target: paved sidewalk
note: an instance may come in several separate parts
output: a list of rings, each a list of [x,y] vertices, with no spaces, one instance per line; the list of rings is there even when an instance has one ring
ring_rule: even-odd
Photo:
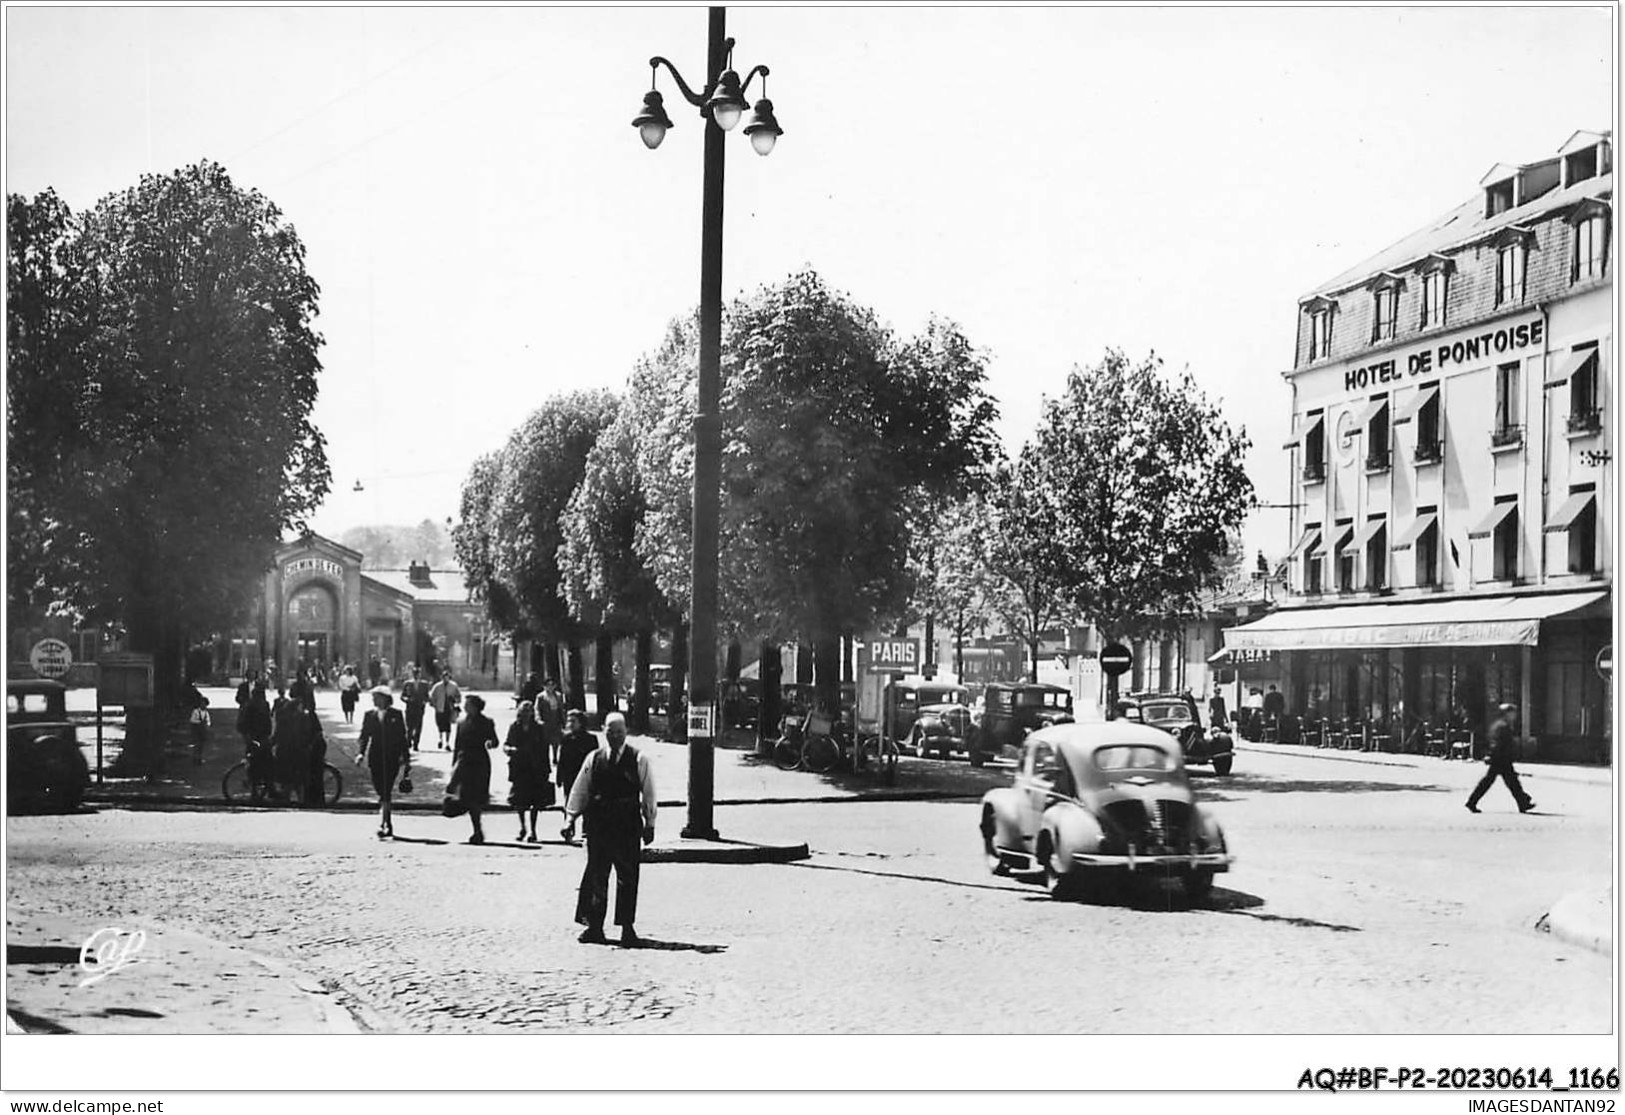
[[[187,931],[138,922],[102,928],[90,941],[81,940],[82,924],[68,914],[28,915],[8,914],[6,938],[8,1034],[303,1034],[356,1033],[373,1028],[356,1020],[369,1014],[340,990],[264,956]]]

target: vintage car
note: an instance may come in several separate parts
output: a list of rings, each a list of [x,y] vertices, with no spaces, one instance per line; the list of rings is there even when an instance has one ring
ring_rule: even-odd
[[[1023,744],[1013,785],[989,791],[981,800],[980,827],[987,866],[996,874],[1038,875],[1055,898],[1082,897],[1096,884],[1140,874],[1179,878],[1192,901],[1206,897],[1216,873],[1227,871],[1233,859],[1216,819],[1196,803],[1176,742],[1159,729],[1121,720],[1059,725],[1032,733]]]
[[[1040,728],[1073,721],[1073,701],[1069,691],[1061,687],[1039,683],[989,683],[984,691],[979,718],[974,716],[968,750],[972,766],[981,766],[989,759],[1014,754],[1028,734]]]
[[[1215,726],[1203,727],[1196,702],[1190,695],[1158,693],[1140,693],[1120,703],[1120,712],[1132,708],[1143,723],[1170,733],[1180,741],[1185,764],[1212,766],[1215,773],[1222,776],[1230,774],[1234,758],[1234,739],[1229,733]]]
[[[968,751],[971,731],[971,710],[968,691],[958,686],[931,687],[950,691],[941,694],[942,700],[917,706],[914,712],[914,719],[907,736],[907,744],[916,756],[922,757],[932,752],[942,759],[946,759],[955,751]]]
[[[66,713],[66,688],[57,681],[16,679],[7,681],[7,791],[8,811],[18,813],[41,809],[54,812],[72,812],[78,809],[89,780],[88,766],[78,746],[76,730]]]

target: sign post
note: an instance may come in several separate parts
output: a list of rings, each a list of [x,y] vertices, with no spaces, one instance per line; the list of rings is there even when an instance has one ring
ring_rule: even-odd
[[[1129,648],[1119,643],[1113,643],[1101,649],[1099,658],[1101,669],[1107,674],[1107,698],[1106,719],[1115,719],[1117,715],[1118,689],[1118,677],[1131,668],[1133,657]]]

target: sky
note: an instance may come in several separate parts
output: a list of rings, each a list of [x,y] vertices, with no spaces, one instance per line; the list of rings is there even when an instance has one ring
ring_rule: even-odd
[[[732,8],[735,69],[768,65],[767,91],[785,135],[764,159],[738,131],[727,136],[724,296],[731,299],[810,267],[905,336],[936,315],[955,320],[985,353],[1005,444],[1014,453],[1073,367],[1097,362],[1109,347],[1183,367],[1253,442],[1248,468],[1263,502],[1284,504],[1296,303],[1320,284],[1472,196],[1491,165],[1546,159],[1575,131],[1612,128],[1616,31],[1611,7]],[[453,519],[467,469],[548,397],[581,387],[622,388],[633,365],[698,298],[702,125],[663,70],[658,82],[676,126],[657,151],[646,150],[629,124],[650,84],[649,57],[667,56],[693,86],[703,81],[707,24],[704,8],[7,7],[5,188],[29,196],[51,187],[77,210],[152,173],[211,159],[278,205],[308,247],[307,268],[321,287],[322,383],[314,418],[327,439],[334,486],[310,526],[334,538],[351,526]],[[1244,545],[1282,555],[1290,544],[1285,509],[1263,509],[1249,519]]]

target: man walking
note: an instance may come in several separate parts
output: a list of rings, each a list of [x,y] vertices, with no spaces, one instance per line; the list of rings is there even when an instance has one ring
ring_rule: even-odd
[[[587,860],[580,888],[575,920],[586,927],[578,939],[583,943],[605,943],[603,925],[607,910],[609,873],[613,866],[616,876],[615,923],[621,927],[620,944],[633,947],[639,940],[635,925],[641,843],[652,843],[655,834],[656,796],[647,758],[626,742],[627,731],[624,717],[618,711],[605,717],[606,746],[592,753],[574,782],[565,807],[565,839],[573,839],[576,816],[586,815]]]
[[[1500,715],[1489,729],[1490,754],[1487,760],[1488,768],[1484,776],[1475,787],[1466,803],[1466,808],[1473,813],[1479,813],[1478,803],[1499,776],[1503,780],[1517,803],[1520,813],[1527,813],[1536,806],[1524,789],[1513,765],[1517,750],[1516,733],[1520,710],[1516,704],[1504,703],[1499,706]]]
[[[449,671],[445,671],[438,682],[429,691],[429,701],[434,709],[440,749],[445,749],[450,743],[452,729],[457,716],[461,695],[460,689],[453,679]]]
[[[420,668],[414,664],[411,668],[410,678],[404,683],[401,691],[405,721],[407,726],[410,750],[418,750],[423,728],[425,713],[431,688],[428,682],[422,678]]]

